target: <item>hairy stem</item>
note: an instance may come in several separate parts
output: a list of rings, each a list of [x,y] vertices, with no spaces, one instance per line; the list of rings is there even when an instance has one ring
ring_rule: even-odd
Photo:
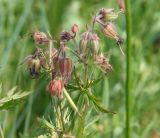
[[[132,64],[131,59],[131,31],[132,27],[131,22],[131,15],[130,0],[125,0],[126,12],[126,19],[127,35],[127,50],[126,65],[127,63],[126,67],[127,65],[126,70],[126,104],[125,102],[126,106],[126,129],[125,134],[126,132],[126,138],[131,138],[131,104],[130,100],[131,90],[131,62]]]

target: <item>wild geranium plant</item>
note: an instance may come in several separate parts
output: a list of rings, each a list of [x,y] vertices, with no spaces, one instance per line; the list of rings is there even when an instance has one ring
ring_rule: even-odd
[[[33,78],[38,78],[41,74],[46,73],[49,79],[47,88],[52,100],[52,105],[56,116],[55,121],[52,126],[50,123],[44,120],[39,121],[44,124],[50,130],[48,135],[53,135],[57,136],[70,137],[78,134],[72,133],[76,122],[76,118],[79,118],[80,121],[85,120],[86,113],[92,106],[99,112],[115,114],[115,113],[104,108],[100,103],[100,99],[95,96],[93,86],[97,84],[100,81],[112,70],[112,66],[109,62],[109,59],[105,55],[102,50],[100,44],[101,39],[100,38],[95,30],[95,24],[99,25],[102,30],[98,30],[108,38],[114,39],[116,43],[124,56],[124,53],[121,48],[121,44],[123,43],[123,40],[118,33],[114,25],[114,21],[118,18],[119,14],[123,12],[123,9],[115,13],[114,9],[109,9],[101,8],[98,12],[93,18],[91,27],[87,25],[85,32],[82,33],[80,39],[77,38],[77,33],[79,33],[79,29],[77,24],[72,25],[70,31],[62,31],[60,34],[60,39],[56,43],[60,44],[58,49],[53,46],[55,41],[49,33],[45,33],[40,31],[36,31],[32,34],[32,38],[33,38],[37,47],[35,51],[32,55],[28,55],[24,60],[24,62],[27,66],[30,73]],[[71,41],[75,45],[74,49],[70,48]],[[81,136],[85,135],[83,129],[81,135]],[[95,71],[99,72],[98,76]],[[121,6],[124,10],[124,6]],[[39,45],[42,45],[40,49]],[[48,47],[46,50],[46,46]]]

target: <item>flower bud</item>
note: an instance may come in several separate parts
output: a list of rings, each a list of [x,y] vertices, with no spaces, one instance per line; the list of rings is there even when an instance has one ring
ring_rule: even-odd
[[[79,29],[78,30],[78,25],[76,24],[74,24],[71,29],[71,30],[73,33],[77,33]]]
[[[40,60],[39,59],[35,59],[31,58],[33,59],[28,59],[27,63],[28,65],[29,70],[30,68],[30,72],[33,77],[37,77],[39,73],[40,67],[41,67]]]
[[[102,8],[99,12],[99,15],[101,15],[101,18],[100,19],[104,21],[107,21],[105,20],[109,21],[113,21],[118,18],[118,16],[119,12],[115,12],[114,9],[108,8],[110,9],[106,9]]]
[[[33,34],[33,38],[36,44],[41,45],[48,44],[49,40],[49,39],[45,33],[39,31],[35,31]]]
[[[79,52],[80,56],[84,58],[85,57],[89,55],[96,55],[98,53],[99,49],[99,38],[96,33],[90,32],[92,31],[88,31],[84,33],[83,33],[81,37],[81,39],[79,45]]]
[[[96,57],[96,62],[99,67],[105,72],[107,72],[113,69],[112,68],[112,67],[109,63],[108,59],[101,53],[100,55]]]
[[[60,40],[63,42],[68,41],[72,39],[73,39],[73,38],[72,34],[66,31],[63,31],[60,35]]]
[[[52,96],[55,96],[62,97],[63,88],[64,88],[63,80],[61,78],[57,78],[55,79],[50,81],[49,86],[49,90]]]
[[[123,39],[119,36],[114,25],[113,24],[109,22],[106,26],[103,26],[102,31],[105,35],[106,36],[108,37],[116,40],[117,44],[122,44],[123,43]]]
[[[67,85],[71,75],[72,67],[72,60],[69,58],[68,58],[59,57],[55,59],[55,71],[60,73],[63,79],[65,85]]]

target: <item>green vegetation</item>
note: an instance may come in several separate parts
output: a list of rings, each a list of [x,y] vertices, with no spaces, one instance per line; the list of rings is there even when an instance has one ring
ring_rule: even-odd
[[[65,96],[70,100],[70,95],[75,103],[69,102],[65,99],[62,104],[71,112],[68,117],[65,112],[57,119],[53,111],[52,104],[60,103],[61,101],[56,101],[56,97],[52,98],[47,90],[49,80],[44,75],[37,79],[33,79],[30,75],[28,70],[25,66],[20,65],[24,58],[35,50],[35,46],[29,34],[33,32],[37,29],[46,32],[50,31],[52,38],[58,40],[61,30],[69,30],[73,24],[78,24],[80,29],[77,38],[86,28],[85,24],[90,25],[90,21],[93,15],[101,8],[114,8],[117,12],[119,9],[117,0],[108,1],[104,0],[40,0],[37,1],[33,0],[0,0],[0,89],[0,137],[9,138],[30,138],[37,137],[42,138],[53,137],[57,137],[57,130],[55,126],[57,120],[61,120],[60,126],[66,122],[69,124],[66,127],[71,133],[63,135],[61,131],[58,131],[59,136],[67,137],[71,136],[93,138],[122,138],[126,137],[135,138],[156,138],[160,137],[160,74],[159,76],[160,60],[159,56],[160,52],[160,2],[155,0],[132,0],[129,9],[131,12],[130,18],[132,18],[132,28],[125,23],[130,19],[126,19],[124,14],[120,14],[116,22],[119,34],[125,39],[122,48],[126,56],[123,56],[113,40],[106,38],[99,30],[97,25],[97,32],[101,39],[101,48],[106,54],[113,68],[113,70],[105,77],[99,83],[95,82],[94,89],[94,96],[90,94],[90,90],[82,91],[89,97],[96,100],[90,108],[83,109],[85,118],[77,115],[76,112],[80,113],[75,105],[81,106],[84,102],[84,96],[76,96],[76,92],[65,91]],[[101,113],[100,110],[106,112],[110,110],[116,113],[115,115]],[[127,39],[128,36],[126,32],[131,33],[129,43]],[[69,84],[68,89],[78,89]],[[70,44],[70,49],[76,46]],[[55,47],[59,46],[55,41]],[[128,122],[125,121],[128,114]],[[126,82],[127,75],[129,77],[127,80],[127,87]],[[68,122],[69,117],[73,119]],[[94,74],[98,75],[99,71]],[[126,98],[128,93],[128,101]],[[56,113],[60,114],[60,110]]]

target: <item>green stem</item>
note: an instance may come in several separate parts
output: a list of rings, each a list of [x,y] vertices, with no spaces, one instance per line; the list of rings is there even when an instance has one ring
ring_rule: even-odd
[[[131,31],[132,27],[131,20],[131,15],[130,0],[125,0],[126,14],[126,19],[127,35],[127,50],[126,65],[127,63],[126,72],[126,104],[125,102],[126,106],[126,129],[125,134],[126,132],[126,138],[130,138],[131,136],[131,105],[130,101],[131,89],[131,62],[132,64],[131,59],[131,35],[132,29]]]
[[[0,134],[1,138],[4,138],[4,134],[2,129],[0,125]]]
[[[63,130],[63,132],[65,132],[65,128],[64,123],[62,110],[62,101],[60,101],[59,104],[60,113],[61,117],[61,121]]]
[[[80,114],[78,109],[74,102],[70,96],[65,88],[64,87],[63,93],[64,91],[64,95],[73,109],[77,114],[78,112],[79,117],[80,116],[82,115]]]

